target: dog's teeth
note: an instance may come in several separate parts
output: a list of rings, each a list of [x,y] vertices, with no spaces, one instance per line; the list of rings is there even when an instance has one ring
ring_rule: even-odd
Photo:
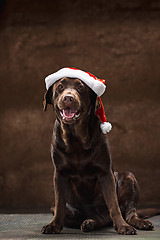
[[[76,120],[80,115],[80,113],[76,113],[71,117],[65,115],[64,110],[59,112],[61,113],[60,114],[63,120],[65,120],[67,118],[68,119],[72,119]]]
[[[75,115],[76,118],[79,117],[80,113],[76,114]]]

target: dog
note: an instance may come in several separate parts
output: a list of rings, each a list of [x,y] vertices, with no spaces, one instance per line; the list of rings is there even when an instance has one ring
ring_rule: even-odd
[[[47,234],[60,233],[64,226],[74,228],[81,228],[82,232],[87,232],[102,228],[112,222],[115,229],[119,234],[123,234],[132,235],[136,234],[136,229],[151,230],[155,227],[149,220],[139,218],[136,207],[139,197],[139,189],[137,181],[134,175],[130,172],[124,172],[120,173],[114,172],[112,165],[112,161],[108,145],[107,135],[103,134],[100,128],[100,121],[98,117],[95,113],[99,103],[97,96],[94,91],[78,78],[63,77],[50,86],[44,96],[44,111],[46,111],[48,104],[52,105],[56,114],[56,119],[53,131],[51,146],[51,157],[53,162],[54,172],[53,180],[54,188],[54,205],[52,208],[54,217],[50,223],[42,228],[42,233]]]

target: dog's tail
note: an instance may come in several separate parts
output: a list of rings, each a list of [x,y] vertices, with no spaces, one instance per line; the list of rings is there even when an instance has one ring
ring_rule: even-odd
[[[145,209],[137,209],[137,213],[138,217],[144,219],[152,217],[158,215],[160,215],[160,208],[147,208]]]

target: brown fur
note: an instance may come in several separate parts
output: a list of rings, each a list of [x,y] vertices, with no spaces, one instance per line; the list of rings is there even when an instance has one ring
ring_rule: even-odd
[[[43,227],[42,233],[58,233],[62,231],[63,226],[74,227],[79,227],[85,232],[100,228],[112,222],[117,232],[121,234],[136,234],[135,228],[149,230],[153,229],[152,223],[147,220],[141,219],[138,216],[135,208],[139,197],[138,184],[133,174],[129,172],[119,173],[113,171],[112,166],[112,162],[107,142],[107,137],[100,131],[100,121],[95,113],[97,96],[93,91],[78,79],[63,78],[54,84],[47,92],[44,99],[44,110],[47,110],[47,104],[51,104],[54,108],[56,113],[57,119],[54,126],[51,147],[51,153],[54,169],[54,190],[55,202],[52,209],[54,214],[53,220],[48,225]],[[75,112],[78,117],[68,118],[64,113],[63,109],[69,109],[67,114],[71,114],[71,110]]]

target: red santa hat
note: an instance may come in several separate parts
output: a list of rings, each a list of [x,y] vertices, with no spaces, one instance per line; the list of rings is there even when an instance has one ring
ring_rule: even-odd
[[[65,67],[50,75],[45,78],[46,87],[47,91],[51,85],[52,86],[54,83],[62,78],[66,77],[73,78],[77,78],[84,82],[84,83],[94,91],[99,98],[100,106],[96,111],[97,116],[99,117],[101,121],[101,126],[100,124],[101,129],[104,134],[108,133],[112,128],[112,126],[109,122],[108,123],[106,118],[104,109],[103,104],[100,97],[105,91],[106,87],[105,84],[105,80],[101,79],[99,79],[91,73],[87,72],[74,68]]]

